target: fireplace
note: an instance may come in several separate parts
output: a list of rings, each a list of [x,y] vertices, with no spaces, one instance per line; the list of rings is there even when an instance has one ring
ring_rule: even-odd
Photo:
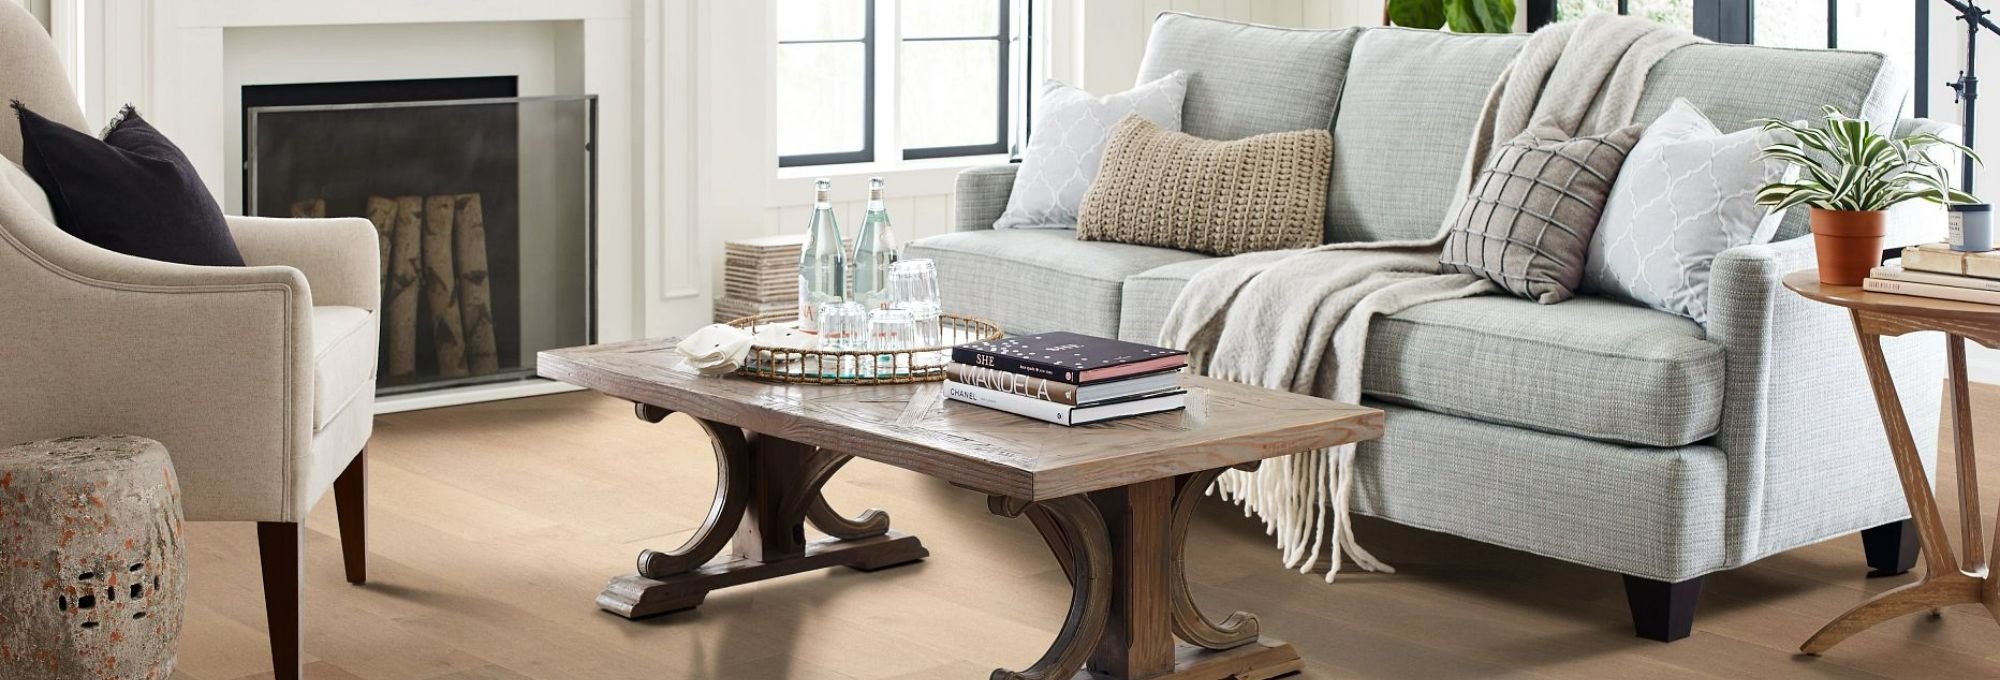
[[[518,97],[512,76],[243,86],[244,213],[280,217],[361,217],[375,225],[383,258],[379,392],[386,395],[468,385],[533,379],[537,351],[592,342],[593,286],[595,98],[588,96]]]

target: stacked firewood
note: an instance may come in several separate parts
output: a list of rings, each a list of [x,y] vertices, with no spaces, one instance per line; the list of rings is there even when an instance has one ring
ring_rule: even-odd
[[[440,379],[497,373],[499,368],[493,316],[481,198],[477,193],[424,196],[368,197],[365,214],[378,231],[383,282],[384,383],[391,385],[413,382],[416,374],[419,294],[423,301]],[[294,217],[324,217],[324,201],[318,199],[291,204]]]

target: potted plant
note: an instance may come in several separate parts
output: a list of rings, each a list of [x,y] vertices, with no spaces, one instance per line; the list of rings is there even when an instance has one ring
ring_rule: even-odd
[[[1796,166],[1800,172],[1796,180],[1770,183],[1759,190],[1757,202],[1779,211],[1802,205],[1810,207],[1809,222],[1814,235],[1820,282],[1837,285],[1858,285],[1881,260],[1888,208],[1913,199],[1948,205],[1978,202],[1975,197],[1950,187],[1948,168],[1928,153],[1936,146],[1952,148],[1979,162],[1972,149],[1927,132],[1892,140],[1877,132],[1868,121],[1846,117],[1836,107],[1826,106],[1823,128],[1772,119],[1759,119],[1765,130],[1788,132],[1795,141],[1772,144],[1763,149],[1763,156]]]

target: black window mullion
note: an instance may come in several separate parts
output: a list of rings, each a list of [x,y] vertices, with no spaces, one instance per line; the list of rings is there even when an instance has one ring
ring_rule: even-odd
[[[1753,0],[1694,0],[1694,33],[1715,42],[1745,44],[1752,43],[1754,36]]]
[[[777,45],[801,44],[860,43],[863,51],[863,124],[862,148],[856,151],[780,156],[779,167],[789,167],[870,162],[875,158],[875,135],[876,47],[876,6],[874,0],[864,0],[864,31],[860,39],[830,39],[779,41]]]
[[[1826,44],[1829,49],[1836,49],[1839,45],[1838,22],[1838,10],[1839,0],[1827,0]]]

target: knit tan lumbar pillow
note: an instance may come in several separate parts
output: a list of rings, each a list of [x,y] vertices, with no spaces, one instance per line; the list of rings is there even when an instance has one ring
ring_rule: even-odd
[[[1230,141],[1211,141],[1163,129],[1141,117],[1127,115],[1108,139],[1098,173],[1084,196],[1078,219],[1078,239],[1164,247],[1227,256],[1245,252],[1312,247],[1320,243],[1333,141],[1326,129],[1271,133]]]

